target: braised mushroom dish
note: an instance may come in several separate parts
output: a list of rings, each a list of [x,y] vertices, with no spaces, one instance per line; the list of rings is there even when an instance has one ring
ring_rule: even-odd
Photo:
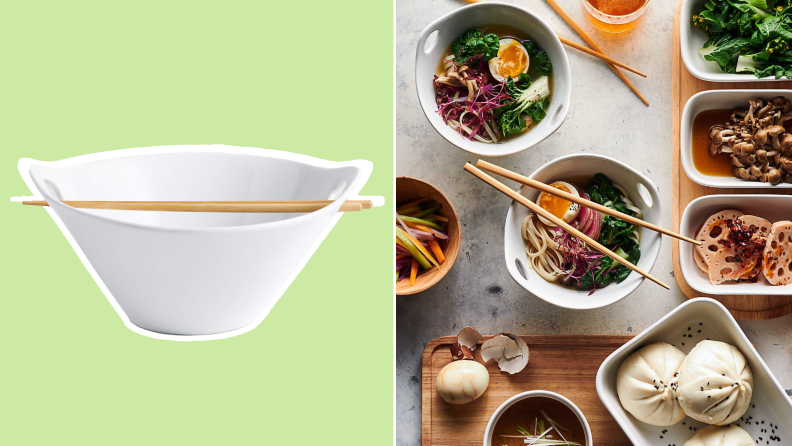
[[[784,125],[788,120],[792,127],[792,102],[784,97],[779,96],[767,101],[761,99],[749,100],[749,108],[734,108],[727,123],[713,126],[710,131],[709,154],[714,157],[722,153],[730,154],[734,177],[750,181],[759,181],[775,185],[781,182],[792,183],[792,135]]]

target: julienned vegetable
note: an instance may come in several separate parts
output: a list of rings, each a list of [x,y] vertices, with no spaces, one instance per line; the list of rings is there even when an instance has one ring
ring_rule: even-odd
[[[552,75],[552,65],[546,53],[532,40],[520,40],[510,37],[499,37],[494,34],[483,34],[477,30],[469,30],[451,46],[452,53],[443,58],[443,69],[434,79],[438,111],[446,124],[469,139],[485,143],[496,143],[511,135],[526,131],[545,117],[552,90],[550,79]]]
[[[421,272],[428,270],[443,263],[446,259],[441,246],[449,238],[446,232],[447,219],[435,214],[443,206],[433,200],[421,199],[396,208],[396,260],[397,282],[409,278],[410,287],[414,285],[417,278]]]
[[[789,51],[789,43],[792,39],[792,7],[787,1],[745,0],[708,0],[703,9],[692,18],[692,24],[710,38],[698,52],[707,60],[717,63],[722,71],[729,73],[752,73],[758,77],[792,78],[792,55]]]

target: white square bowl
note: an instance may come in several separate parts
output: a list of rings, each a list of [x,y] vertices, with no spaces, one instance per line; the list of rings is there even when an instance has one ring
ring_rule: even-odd
[[[616,376],[621,363],[629,355],[641,347],[656,342],[666,342],[676,346],[686,354],[701,340],[709,339],[724,342],[735,346],[743,353],[753,373],[754,387],[751,406],[737,424],[753,436],[757,444],[765,444],[771,435],[779,436],[783,442],[769,441],[771,445],[788,444],[791,438],[792,403],[778,382],[726,308],[716,301],[705,298],[695,298],[682,304],[613,353],[600,366],[596,380],[597,392],[602,402],[635,445],[658,445],[675,444],[681,446],[699,430],[707,425],[687,417],[675,425],[667,427],[653,426],[639,421],[622,408],[616,390]]]
[[[700,197],[688,204],[682,215],[680,225],[680,233],[694,239],[697,230],[706,220],[710,216],[718,212],[729,209],[737,210],[747,215],[754,215],[765,218],[771,222],[776,222],[782,220],[792,220],[792,196],[786,195],[763,195],[742,194],[738,195],[709,195]],[[701,293],[716,295],[792,295],[792,284],[786,285],[772,285],[762,278],[756,283],[730,283],[718,285],[712,285],[708,277],[698,268],[693,259],[693,245],[689,243],[680,243],[679,249],[680,265],[684,279],[693,289]]]
[[[724,73],[716,63],[704,59],[696,50],[702,48],[708,39],[706,35],[692,26],[692,16],[702,10],[707,0],[683,0],[680,12],[680,49],[684,65],[693,76],[706,81],[717,82],[755,82],[778,81],[786,81],[790,79],[784,78],[777,79],[773,76],[758,78],[752,73],[737,74],[733,73]]]
[[[743,89],[745,90],[715,90],[703,91],[691,97],[685,105],[681,119],[680,134],[680,155],[684,171],[691,180],[703,186],[722,188],[750,188],[754,189],[775,188],[792,188],[792,184],[783,182],[774,186],[768,183],[742,180],[734,177],[722,177],[705,175],[698,171],[693,163],[692,144],[692,133],[693,121],[700,112],[713,109],[730,109],[736,107],[746,107],[750,99],[760,98],[771,99],[777,96],[785,96],[792,99],[792,90]]]

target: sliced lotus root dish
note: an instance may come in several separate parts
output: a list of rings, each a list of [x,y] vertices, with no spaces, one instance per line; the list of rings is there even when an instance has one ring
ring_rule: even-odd
[[[766,279],[773,285],[786,285],[792,283],[792,250],[792,221],[780,221],[773,224],[764,249],[763,260],[763,272]]]
[[[732,210],[726,210],[710,216],[696,235],[697,240],[702,241],[702,246],[694,248],[694,260],[698,268],[705,272],[713,285],[731,281],[757,282],[761,271],[762,257],[769,232],[772,225],[768,220],[757,216],[745,215],[738,211]]]
[[[695,238],[702,242],[702,246],[698,246],[694,247],[699,253],[707,265],[711,265],[711,257],[721,250],[723,246],[718,242],[725,237],[728,230],[726,223],[727,220],[737,220],[745,214],[735,210],[724,210],[709,217],[702,226]]]

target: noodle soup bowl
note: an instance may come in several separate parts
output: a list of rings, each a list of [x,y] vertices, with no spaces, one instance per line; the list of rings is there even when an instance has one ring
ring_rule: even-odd
[[[621,300],[635,290],[645,278],[634,271],[620,283],[612,283],[589,294],[589,290],[578,290],[547,281],[534,271],[526,253],[521,231],[522,223],[529,212],[527,208],[513,201],[506,217],[504,238],[506,266],[513,279],[530,293],[554,305],[572,309],[592,309],[606,306]],[[643,220],[659,226],[662,218],[662,213],[658,189],[653,182],[636,170],[621,162],[605,156],[592,154],[575,154],[554,159],[531,174],[530,178],[547,184],[557,181],[568,181],[587,180],[600,172],[623,188],[635,206],[641,210]],[[652,230],[640,229],[640,243],[641,257],[637,266],[647,272],[651,270],[659,255],[661,242],[660,235]],[[535,203],[539,194],[538,190],[523,185],[518,192]]]
[[[571,99],[571,68],[564,48],[554,31],[535,13],[516,5],[496,2],[483,2],[459,8],[429,24],[419,36],[416,48],[415,77],[417,94],[421,108],[432,126],[445,139],[462,150],[478,155],[492,157],[505,156],[528,149],[540,143],[555,132],[564,122],[569,111]],[[447,125],[438,111],[432,78],[437,74],[439,63],[453,43],[468,30],[485,28],[491,26],[505,26],[526,34],[546,53],[552,64],[553,90],[551,102],[547,110],[547,116],[530,130],[510,137],[496,144],[485,143],[469,139]]]

